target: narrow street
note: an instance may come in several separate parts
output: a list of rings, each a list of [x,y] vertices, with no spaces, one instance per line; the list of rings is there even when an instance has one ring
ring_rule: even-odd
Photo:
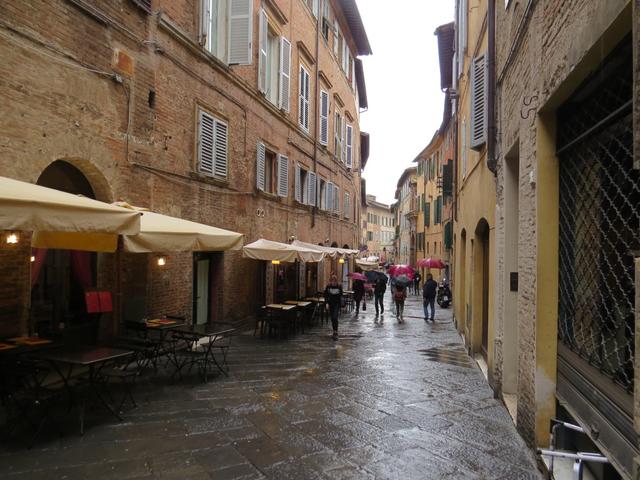
[[[70,432],[60,440],[41,440],[33,450],[3,446],[1,479],[105,478],[324,479],[358,478],[401,479],[538,479],[534,460],[517,433],[505,408],[494,397],[479,369],[467,356],[451,322],[451,309],[437,309],[435,325],[424,323],[418,297],[411,295],[408,300],[403,324],[385,309],[384,320],[375,321],[372,302],[357,318],[349,314],[342,317],[339,341],[334,342],[326,325],[284,340],[262,339],[248,331],[238,337],[230,353],[231,377],[216,377],[203,386],[191,378],[173,385],[162,375],[151,381],[143,379],[134,390],[138,407],[127,411],[123,423],[111,422],[103,416],[90,423],[84,437]],[[69,429],[78,425],[69,420]],[[386,300],[390,308],[390,296],[387,291]]]

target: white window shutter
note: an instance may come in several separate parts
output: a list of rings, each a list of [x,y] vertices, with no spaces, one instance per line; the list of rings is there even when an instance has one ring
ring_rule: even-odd
[[[333,210],[333,184],[332,182],[328,182],[326,188],[326,210],[330,212],[334,211]]]
[[[200,45],[205,46],[207,43],[208,36],[211,23],[211,19],[210,0],[200,0],[201,7],[200,28],[199,41]]]
[[[280,45],[280,70],[279,77],[280,75],[279,88],[279,107],[287,112],[290,110],[290,77],[291,55],[291,43],[285,38],[281,36]]]
[[[265,145],[261,142],[257,142],[257,153],[256,176],[257,188],[262,191],[266,190],[265,189]]]
[[[288,197],[288,187],[289,183],[288,176],[288,157],[282,155],[278,155],[278,196],[283,197]]]
[[[346,155],[346,143],[345,139],[346,135],[346,117],[344,117],[342,123],[341,122],[340,140],[341,148],[340,155],[340,159],[342,163],[345,163]]]
[[[353,143],[353,128],[351,125],[347,125],[346,130],[346,168],[353,168],[353,161],[352,157],[353,149],[352,147]]]
[[[339,27],[337,21],[337,17],[336,19],[334,29],[334,45],[333,47],[335,56],[338,57],[339,49],[339,42],[340,34]]]
[[[228,60],[230,64],[235,64],[248,65],[252,63],[252,12],[253,0],[230,0],[229,31],[229,44]]]
[[[319,176],[317,176],[316,183],[316,205],[318,208],[322,208],[323,203],[321,198],[322,194],[321,184],[321,180]]]
[[[470,139],[470,148],[478,148],[486,142],[487,134],[487,108],[486,104],[487,90],[487,74],[486,57],[484,54],[474,58],[471,68],[471,117],[470,128],[471,132]]]
[[[296,202],[302,203],[302,195],[301,174],[301,170],[300,165],[296,163],[295,167],[294,188],[294,194]]]
[[[316,192],[317,183],[316,178],[316,173],[309,171],[307,175],[307,181],[308,179],[307,186],[308,194],[307,199],[309,205],[315,206],[317,193]]]
[[[215,140],[214,163],[214,176],[226,178],[227,177],[228,161],[227,156],[228,128],[226,124],[216,120],[215,123]]]
[[[215,122],[214,118],[203,111],[199,111],[198,152],[198,167],[200,172],[209,175],[213,175],[213,168],[214,146],[215,142],[214,138]]]
[[[300,64],[299,87],[299,103],[298,107],[299,117],[299,123],[307,132],[309,129],[309,102],[310,78],[309,74],[304,67]]]
[[[318,18],[319,8],[319,0],[313,0],[312,5],[312,10],[314,17]]]
[[[334,208],[334,212],[338,214],[340,213],[340,188],[334,185],[334,202],[333,206]]]
[[[325,91],[321,91],[320,94],[320,143],[326,146],[328,142],[328,127],[329,105],[329,94]]]
[[[260,8],[259,19],[259,58],[258,81],[259,90],[264,93],[267,88],[267,54],[268,32],[268,18],[265,10]]]
[[[344,198],[344,217],[348,219],[349,219],[350,215],[349,216],[350,210],[350,194],[346,192],[345,191]]]

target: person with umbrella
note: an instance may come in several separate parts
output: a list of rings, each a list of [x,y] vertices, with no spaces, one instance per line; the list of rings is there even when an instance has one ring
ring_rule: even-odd
[[[342,285],[338,283],[337,276],[332,273],[329,284],[325,287],[324,296],[325,300],[329,308],[333,331],[333,339],[338,340],[338,321],[340,313],[343,291]]]
[[[414,276],[414,294],[417,295],[419,294],[420,288],[421,275],[420,274],[417,270]]]
[[[396,307],[396,315],[400,322],[404,321],[403,320],[403,313],[405,300],[407,296],[407,287],[413,282],[408,276],[403,274],[395,277],[395,288],[393,293],[393,297]]]
[[[359,315],[360,303],[363,299],[365,292],[365,288],[363,280],[359,277],[355,277],[354,273],[354,279],[352,287],[353,287],[353,294],[356,308],[355,315]],[[366,308],[366,304],[363,304],[363,310],[367,309]]]
[[[375,300],[374,298],[376,313],[376,319],[379,314],[384,314],[384,306],[383,302],[386,289],[387,279],[385,274],[379,273],[375,282],[374,294]]]

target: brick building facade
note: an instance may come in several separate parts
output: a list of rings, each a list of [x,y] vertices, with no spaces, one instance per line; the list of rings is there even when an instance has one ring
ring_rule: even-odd
[[[356,57],[372,53],[354,0],[225,0],[220,2],[175,0],[55,0],[48,2],[6,1],[0,5],[1,104],[6,108],[0,122],[0,174],[110,201],[123,200],[155,211],[244,233],[246,244],[261,237],[286,243],[293,237],[308,242],[355,246],[359,242],[360,144],[359,112],[367,106],[362,65]],[[263,265],[234,252],[195,255],[166,253],[167,265],[159,269],[154,255],[122,254],[117,268],[115,254],[94,255],[96,287],[122,291],[125,310],[151,315],[167,313],[237,321],[251,315],[261,298],[255,293],[265,286]],[[2,318],[2,332],[25,329],[29,305],[29,242],[2,246],[2,306],[7,318]],[[49,267],[70,270],[64,254],[52,253]],[[196,297],[205,292],[209,301],[198,304]]]

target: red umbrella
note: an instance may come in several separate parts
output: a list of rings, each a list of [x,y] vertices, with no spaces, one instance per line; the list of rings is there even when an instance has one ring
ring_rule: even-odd
[[[396,277],[402,275],[406,275],[411,279],[413,278],[414,272],[413,268],[408,265],[404,265],[400,264],[401,265],[395,265],[391,267],[390,267],[389,271],[390,275]]]
[[[368,281],[367,277],[364,274],[356,272],[353,272],[348,274],[353,280],[357,280]]]
[[[418,261],[418,266],[421,267],[427,268],[442,269],[446,268],[446,266],[441,260],[432,258],[428,258],[426,259],[422,259]]]

